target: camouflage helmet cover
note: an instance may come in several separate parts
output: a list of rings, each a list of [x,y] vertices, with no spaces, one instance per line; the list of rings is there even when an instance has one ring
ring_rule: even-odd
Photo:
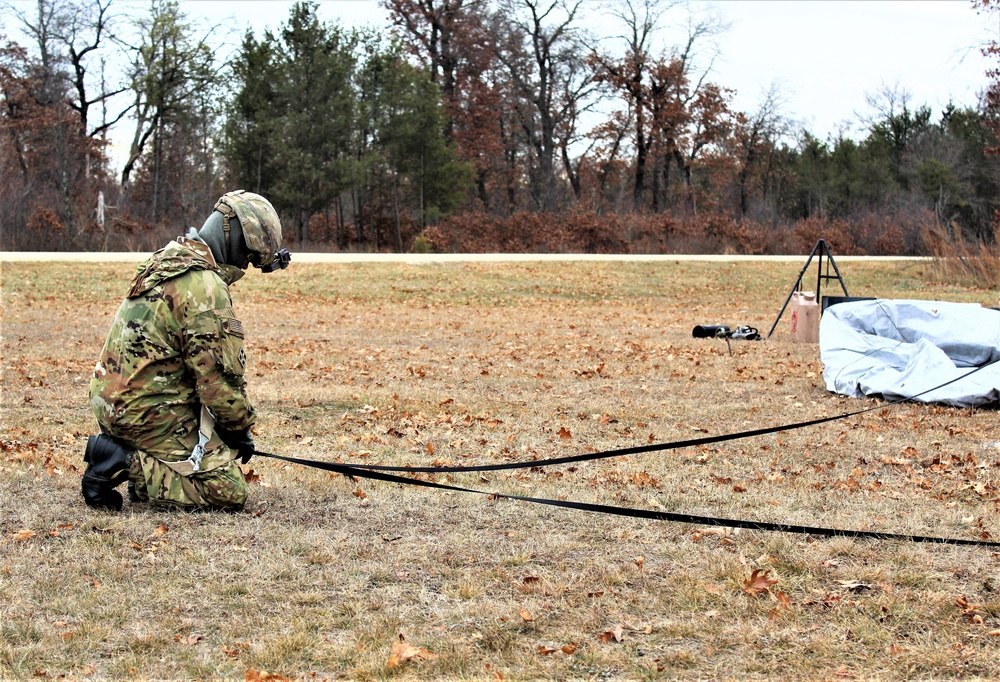
[[[282,238],[280,221],[271,203],[260,195],[242,190],[225,193],[216,203],[214,208],[224,215],[226,231],[228,236],[228,222],[231,217],[237,217],[242,227],[245,241],[251,255],[250,260],[255,266],[260,267],[270,264],[281,247]]]

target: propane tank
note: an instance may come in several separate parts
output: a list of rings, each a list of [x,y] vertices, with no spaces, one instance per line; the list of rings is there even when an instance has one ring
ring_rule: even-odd
[[[809,291],[793,292],[791,303],[791,318],[790,337],[793,342],[817,343],[819,334],[819,306],[816,300],[814,292]]]

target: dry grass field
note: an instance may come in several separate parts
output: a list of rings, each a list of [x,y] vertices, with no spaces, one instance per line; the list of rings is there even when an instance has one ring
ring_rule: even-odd
[[[96,425],[87,405],[88,376],[135,264],[4,263],[2,274],[2,405],[0,477],[0,677],[20,679],[453,679],[1000,678],[1000,553],[982,549],[742,531],[612,517],[474,495],[358,480],[257,457],[252,461],[252,497],[243,513],[169,513],[127,503],[121,514],[89,510],[79,494],[83,447]],[[467,464],[528,460],[745,430],[851,411],[877,402],[845,399],[825,391],[817,346],[789,343],[787,317],[767,342],[725,342],[690,338],[696,323],[751,324],[766,333],[802,265],[798,263],[599,263],[299,265],[269,277],[254,271],[234,287],[235,306],[247,329],[250,392],[262,415],[255,430],[260,450],[299,457],[356,463]],[[997,411],[900,404],[826,425],[710,446],[535,470],[437,476],[433,479],[487,491],[769,521],[969,538],[1000,537],[1000,432]],[[996,302],[996,292],[933,283],[918,263],[839,263],[853,295]]]

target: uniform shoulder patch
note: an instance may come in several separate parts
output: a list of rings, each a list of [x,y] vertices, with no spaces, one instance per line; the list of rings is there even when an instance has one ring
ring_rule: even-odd
[[[237,319],[233,318],[229,318],[224,321],[224,326],[226,331],[232,334],[242,337],[244,336],[244,330],[241,322]]]

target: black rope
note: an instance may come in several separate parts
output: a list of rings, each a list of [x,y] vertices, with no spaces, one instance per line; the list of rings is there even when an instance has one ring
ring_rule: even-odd
[[[480,490],[404,477],[382,472],[363,469],[354,466],[289,457],[257,451],[257,455],[349,476],[458,492],[488,495],[493,497],[591,512],[635,518],[764,531],[795,533],[826,537],[846,537],[855,538],[1000,548],[1000,543],[991,541],[866,531],[735,519],[587,503],[512,495],[496,492],[492,493]]]
[[[829,528],[724,518],[569,501],[494,493],[395,475],[387,472],[434,473],[476,472],[549,466],[716,443],[808,427],[883,409],[885,404],[847,413],[789,424],[727,434],[578,455],[540,460],[489,465],[438,467],[420,467],[344,464],[303,459],[256,451],[256,455],[350,476],[452,491],[489,495],[494,497],[612,515],[732,528],[795,533],[829,537],[844,537],[1000,548],[1000,542]],[[956,382],[988,366],[983,364],[967,373],[890,406],[912,401],[921,396]]]

